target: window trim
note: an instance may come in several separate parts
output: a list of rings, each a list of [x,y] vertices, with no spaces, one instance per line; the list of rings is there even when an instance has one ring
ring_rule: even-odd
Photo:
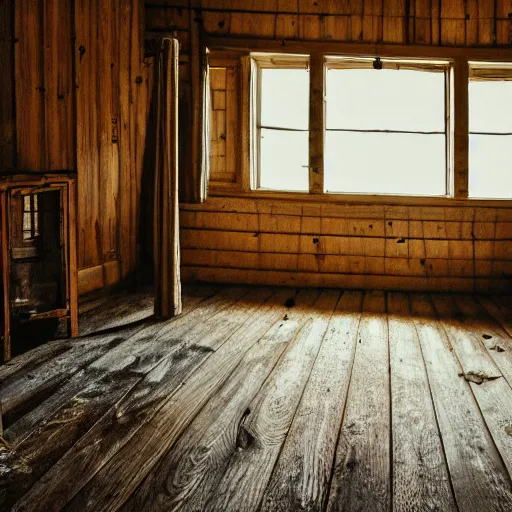
[[[477,82],[512,81],[512,62],[500,62],[478,61],[468,60],[468,90],[470,82]],[[508,136],[512,135],[512,132],[479,132],[471,131],[469,125],[469,90],[468,92],[468,180],[468,198],[472,200],[512,201],[512,197],[496,198],[490,198],[473,196],[469,196],[469,156],[470,152],[469,147],[469,140],[471,135]]]
[[[338,191],[325,191],[325,172],[324,161],[326,126],[326,74],[329,69],[339,69],[372,68],[375,58],[338,55],[334,56],[321,53],[313,53],[308,55],[264,54],[259,52],[250,54],[253,86],[250,92],[252,96],[250,104],[255,108],[248,114],[252,121],[251,151],[253,155],[249,171],[251,175],[251,191],[266,191],[301,194],[368,195],[376,196],[388,195],[404,197],[453,197],[453,180],[454,170],[451,156],[452,152],[453,138],[450,109],[453,102],[451,96],[451,75],[454,61],[448,59],[438,60],[425,60],[393,58],[383,58],[381,62],[385,68],[396,69],[403,68],[431,72],[442,72],[445,78],[444,98],[445,174],[445,193],[435,196],[428,196],[396,193],[390,194]],[[271,190],[261,187],[260,177],[261,173],[261,141],[262,69],[304,69],[304,67],[310,71],[309,134],[309,191],[302,191],[289,189]]]
[[[251,143],[253,155],[252,160],[252,165],[250,170],[251,176],[252,190],[266,190],[280,192],[288,192],[300,194],[309,193],[306,191],[282,189],[284,190],[266,189],[261,187],[260,179],[261,171],[261,131],[263,127],[261,122],[262,100],[262,69],[305,69],[310,70],[310,59],[309,55],[288,55],[257,53],[252,53],[250,56],[252,64],[251,66],[252,78],[254,85],[251,89],[253,111],[248,113],[252,121],[252,132]]]
[[[356,193],[332,191],[323,191],[327,194],[387,196],[410,197],[427,197],[436,198],[453,197],[453,182],[454,168],[452,156],[453,136],[451,107],[453,103],[451,81],[453,70],[453,59],[417,59],[394,57],[383,57],[380,61],[383,69],[403,69],[419,71],[443,73],[445,81],[444,90],[444,131],[445,141],[445,193],[433,196],[400,193],[388,194],[360,192]],[[363,57],[338,55],[327,55],[325,59],[325,72],[329,69],[373,69],[373,64],[376,58],[364,56]],[[324,119],[325,132],[327,127]]]
[[[242,60],[241,89],[241,162],[237,184],[231,187],[217,187],[215,183],[210,185],[210,195],[217,196],[275,200],[294,200],[335,204],[360,204],[426,206],[445,206],[510,207],[512,199],[500,198],[495,199],[468,197],[468,154],[469,150],[468,117],[468,100],[469,62],[490,63],[502,63],[512,66],[512,48],[503,47],[495,48],[478,48],[383,44],[315,41],[281,41],[250,38],[206,35],[204,45],[215,52],[238,52]],[[250,91],[255,82],[251,78],[251,52],[275,54],[298,54],[367,57],[409,59],[421,61],[451,60],[454,64],[449,79],[451,104],[449,111],[451,122],[453,171],[450,178],[451,196],[430,196],[334,193],[314,193],[256,190],[251,181],[252,157],[251,142],[253,134],[249,113],[251,97]]]

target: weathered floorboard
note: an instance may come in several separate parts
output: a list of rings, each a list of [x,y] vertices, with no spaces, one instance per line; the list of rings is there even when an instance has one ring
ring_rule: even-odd
[[[298,290],[195,285],[184,297],[189,313],[167,322],[144,321],[63,342],[51,343],[13,360],[13,364],[0,369],[2,392],[9,408],[4,434],[10,446],[0,445],[0,510],[94,510],[253,511],[266,512],[353,510],[399,512],[434,510],[453,512],[512,511],[512,340],[505,328],[510,309],[502,297],[439,295],[346,291]],[[117,295],[90,307],[119,314],[114,323],[137,313],[116,303]]]
[[[464,373],[469,380],[470,385],[488,429],[497,447],[510,475],[512,475],[512,436],[508,433],[512,424],[512,388],[491,359],[490,352],[485,349],[480,337],[473,333],[471,324],[463,321],[464,319],[459,310],[455,308],[456,298],[454,302],[452,297],[439,296],[434,298],[434,304],[443,322],[443,326],[458,358]],[[471,342],[461,346],[459,332],[464,331]]]
[[[453,512],[457,510],[450,484],[448,472],[431,396],[427,375],[415,326],[410,316],[409,295],[398,293],[389,293],[387,299],[389,336],[393,459],[393,510],[397,512],[408,512],[412,510],[435,510]]]
[[[253,301],[241,302],[238,311],[232,298],[231,308],[225,307],[208,319],[195,323],[188,321],[188,327],[181,335],[185,339],[181,340],[173,335],[168,338],[176,341],[174,349],[167,352],[166,356],[134,386],[82,437],[75,447],[63,456],[58,463],[64,471],[66,467],[73,472],[77,466],[81,468],[81,481],[69,481],[65,489],[59,487],[59,468],[54,467],[37,483],[21,501],[19,505],[22,509],[33,498],[35,503],[46,503],[61,507],[74,496],[115,453],[131,439],[134,435],[182,385],[183,381],[214,352],[215,348],[202,341],[205,331],[212,330],[211,342],[220,345],[230,335],[221,330],[216,331],[215,326],[227,324],[232,331],[235,327],[234,322],[238,312],[239,322],[238,328],[259,309],[260,301],[268,298],[269,290],[258,290]],[[232,322],[228,324],[229,317],[233,317]],[[246,293],[240,289],[239,294]]]
[[[124,442],[122,447],[99,471],[95,476],[73,499],[67,506],[66,511],[84,507],[89,510],[112,510],[122,504],[175,441],[206,403],[218,390],[241,361],[247,352],[261,337],[268,328],[268,318],[260,311],[256,311],[247,326],[231,335],[190,377],[184,386],[180,386],[181,378],[175,385],[176,391],[164,400],[162,405],[153,416],[144,418],[144,425],[140,427],[141,418],[138,412],[140,399],[135,394],[134,404],[121,405],[117,410],[118,417],[128,425],[135,424],[134,431],[146,441],[143,449],[137,445]],[[266,305],[274,315],[282,313],[274,302]],[[316,296],[317,292],[303,292],[308,305],[313,302],[307,297]],[[127,472],[131,475],[129,481],[125,480]]]
[[[138,358],[146,358],[145,363],[151,365],[148,358],[154,360],[163,357],[157,350],[152,351],[152,346],[159,338],[159,334],[168,332],[169,325],[173,325],[174,339],[178,339],[193,327],[195,321],[206,318],[233,305],[233,303],[247,291],[241,288],[231,288],[205,301],[200,309],[194,309],[194,303],[190,304],[186,300],[183,314],[164,323],[154,322],[147,325],[116,331],[111,335],[119,342],[117,346],[107,351],[95,361],[75,373],[60,387],[56,393],[50,394],[55,386],[49,389],[47,398],[40,406],[35,408],[13,424],[6,432],[6,439],[19,443],[29,435],[32,427],[53,413],[57,408],[68,400],[84,387],[84,383],[99,379],[110,371],[115,371],[131,365]],[[38,390],[33,383],[42,374],[46,379],[43,390],[48,390],[49,385],[45,383],[49,380],[44,367],[40,367],[32,374],[14,376],[28,391],[20,398],[27,401],[26,394],[35,394]],[[169,341],[164,349],[168,355],[173,339]],[[92,339],[108,339],[108,336],[99,334]],[[59,374],[52,379],[66,377],[61,369]],[[11,393],[15,394],[19,388],[13,385]],[[76,348],[77,353],[84,352],[83,347]]]
[[[341,423],[357,340],[357,335],[363,296],[363,292],[345,291],[342,296],[330,321],[318,355],[272,476],[264,495],[262,511],[268,512],[277,511],[285,512],[293,510],[321,511],[328,493],[336,444]]]
[[[292,310],[288,313],[282,308],[282,316],[275,322],[251,350],[226,384],[193,421],[185,433],[171,450],[149,474],[122,509],[125,510],[162,510],[203,511],[210,494],[218,483],[230,458],[237,448],[239,441],[237,437],[238,427],[248,410],[249,405],[276,363],[278,357],[297,334],[301,326],[301,311]],[[262,368],[266,368],[266,372],[261,373]],[[282,319],[287,314],[287,320]]]
[[[508,309],[503,307],[501,302],[498,302],[489,297],[482,296],[477,298],[478,300],[496,321],[507,333],[510,336],[512,336],[512,317],[511,313]]]
[[[366,292],[363,304],[363,314],[360,321],[357,344],[346,408],[337,448],[328,504],[327,511],[367,512],[388,511],[391,503],[390,480],[390,415],[388,341],[385,299],[383,292]]]
[[[305,317],[301,331],[261,391],[249,406],[249,412],[240,424],[238,436],[242,439],[240,451],[233,454],[224,474],[205,509],[210,512],[215,510],[224,511],[230,508],[241,512],[258,510],[266,487],[292,421],[330,319],[339,297],[339,292],[329,291],[322,294],[315,305],[314,314],[308,313]]]
[[[442,438],[451,480],[459,510],[470,512],[480,512],[485,509],[505,512],[512,508],[512,492],[509,476],[484,422],[468,384],[462,376],[462,368],[452,352],[452,348],[432,305],[427,296],[421,295],[413,295],[411,303],[413,316],[423,353],[440,431]]]

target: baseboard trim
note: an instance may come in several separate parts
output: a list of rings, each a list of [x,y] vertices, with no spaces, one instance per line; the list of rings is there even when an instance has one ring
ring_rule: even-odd
[[[114,260],[103,264],[92,267],[81,269],[78,272],[78,291],[79,295],[85,294],[95,290],[114,285],[121,279],[120,264],[118,260]]]

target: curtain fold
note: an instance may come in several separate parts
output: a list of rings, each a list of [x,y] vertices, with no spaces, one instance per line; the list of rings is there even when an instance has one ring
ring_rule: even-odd
[[[200,174],[200,190],[199,192],[200,202],[204,202],[208,194],[208,186],[210,171],[210,135],[211,113],[211,106],[209,68],[208,55],[206,52],[203,56],[201,79],[202,97],[201,141],[202,155]]]
[[[180,314],[182,309],[181,298],[179,230],[178,169],[178,61],[179,47],[177,39],[164,38],[158,53],[156,71],[157,94],[156,101],[156,131],[154,209],[154,272],[155,294],[155,316],[159,318],[167,318]]]

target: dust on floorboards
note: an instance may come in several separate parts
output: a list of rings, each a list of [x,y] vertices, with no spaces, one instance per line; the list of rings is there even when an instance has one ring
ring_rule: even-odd
[[[163,323],[152,318],[152,295],[144,293],[97,298],[81,305],[81,337],[47,343],[0,367],[0,397],[6,446],[0,444],[0,510],[26,511],[266,511],[436,511],[512,511],[512,350],[511,303],[508,297],[267,288],[262,287],[193,285],[184,287],[184,314]]]

